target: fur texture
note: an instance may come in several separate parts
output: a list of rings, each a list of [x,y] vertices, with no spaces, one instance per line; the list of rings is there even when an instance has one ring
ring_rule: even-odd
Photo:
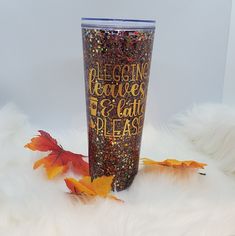
[[[32,163],[41,156],[22,148],[36,132],[38,127],[32,127],[25,116],[13,105],[7,105],[0,110],[0,235],[7,236],[21,235],[26,236],[36,235],[61,236],[69,235],[96,236],[126,236],[185,235],[189,236],[193,235],[228,236],[235,235],[235,180],[234,176],[235,170],[235,111],[230,108],[220,105],[207,105],[196,107],[184,114],[178,116],[172,125],[167,128],[156,129],[146,123],[142,145],[142,154],[151,158],[161,160],[171,156],[180,159],[192,159],[208,163],[206,170],[207,175],[203,176],[196,173],[190,177],[182,179],[166,173],[159,174],[155,172],[145,173],[141,168],[133,184],[127,191],[120,192],[116,195],[126,202],[122,204],[110,200],[96,199],[93,203],[84,205],[72,198],[68,194],[62,177],[52,181],[46,180],[43,169],[32,171]],[[83,148],[86,144],[84,131],[80,133],[73,130],[59,133],[59,141],[63,144],[71,144],[65,148],[77,151],[78,142]]]

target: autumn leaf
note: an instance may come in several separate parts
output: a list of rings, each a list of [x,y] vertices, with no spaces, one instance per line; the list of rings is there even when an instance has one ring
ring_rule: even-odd
[[[98,196],[104,198],[108,198],[123,202],[123,201],[110,194],[111,189],[112,187],[112,183],[114,176],[105,176],[99,177],[91,181],[91,177],[90,176],[86,176],[81,179],[77,180],[73,178],[67,178],[66,177],[65,182],[68,188],[70,189],[71,193],[76,195],[82,198],[82,200],[85,196],[87,199]]]
[[[66,172],[71,167],[74,172],[84,176],[89,176],[89,167],[87,162],[82,159],[86,156],[80,154],[76,154],[69,151],[64,150],[62,146],[57,143],[56,139],[52,138],[50,134],[44,131],[39,130],[40,135],[37,136],[31,139],[31,142],[25,145],[24,147],[34,151],[51,152],[47,156],[35,162],[33,168],[36,169],[41,166],[45,168],[48,178],[51,179],[58,175]]]
[[[192,160],[188,161],[181,161],[174,159],[167,159],[163,161],[156,161],[146,158],[142,158],[142,159],[144,166],[161,166],[177,168],[191,168],[200,169],[204,169],[204,167],[208,164],[197,162]]]
[[[51,137],[49,133],[45,132],[46,131],[39,130],[40,135],[39,135],[36,137],[32,138],[30,143],[26,144],[25,147],[30,149],[34,151],[59,151],[63,148],[62,147],[58,145],[56,140]]]

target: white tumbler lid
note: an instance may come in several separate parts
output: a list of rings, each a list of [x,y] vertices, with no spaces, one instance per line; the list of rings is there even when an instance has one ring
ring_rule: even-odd
[[[81,18],[82,24],[81,23],[82,28],[101,28],[108,29],[106,28],[121,29],[155,29],[155,25],[156,21],[154,20],[150,20],[130,19],[121,19],[101,18],[89,18],[83,17],[85,18]]]

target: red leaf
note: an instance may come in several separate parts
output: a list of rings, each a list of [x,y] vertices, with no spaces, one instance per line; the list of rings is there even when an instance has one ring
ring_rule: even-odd
[[[51,179],[60,174],[67,172],[67,171],[71,165],[73,171],[77,173],[85,176],[89,176],[89,167],[87,162],[82,159],[86,156],[80,154],[76,154],[69,151],[63,150],[62,146],[58,145],[57,141],[50,136],[50,134],[44,131],[40,130],[39,133],[41,134],[36,137],[32,138],[30,143],[26,144],[25,147],[30,149],[34,151],[40,151],[45,152],[50,151],[50,153],[45,157],[35,162],[33,168],[36,169],[41,166],[45,166],[44,167],[47,173],[48,178]]]

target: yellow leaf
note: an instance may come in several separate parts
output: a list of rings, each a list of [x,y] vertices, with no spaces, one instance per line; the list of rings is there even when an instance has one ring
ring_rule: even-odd
[[[80,180],[80,184],[81,183],[85,185],[89,188],[93,189],[96,193],[98,195],[103,197],[107,196],[107,194],[111,191],[111,187],[114,176],[102,176],[95,179],[91,182],[91,180],[90,176],[87,176]]]
[[[77,180],[73,178],[67,178],[66,177],[65,182],[68,188],[70,189],[71,193],[75,194],[84,198],[84,195],[88,197],[95,196],[99,196],[105,198],[110,198],[119,201],[123,201],[110,194],[112,183],[114,176],[105,176],[99,177],[91,181],[91,177],[90,176],[86,176],[81,179],[82,180]]]
[[[163,166],[177,168],[191,168],[200,169],[204,169],[204,167],[208,164],[197,162],[192,160],[186,161],[181,161],[174,159],[167,159],[163,161],[156,161],[146,158],[142,158],[143,164],[146,166]]]

